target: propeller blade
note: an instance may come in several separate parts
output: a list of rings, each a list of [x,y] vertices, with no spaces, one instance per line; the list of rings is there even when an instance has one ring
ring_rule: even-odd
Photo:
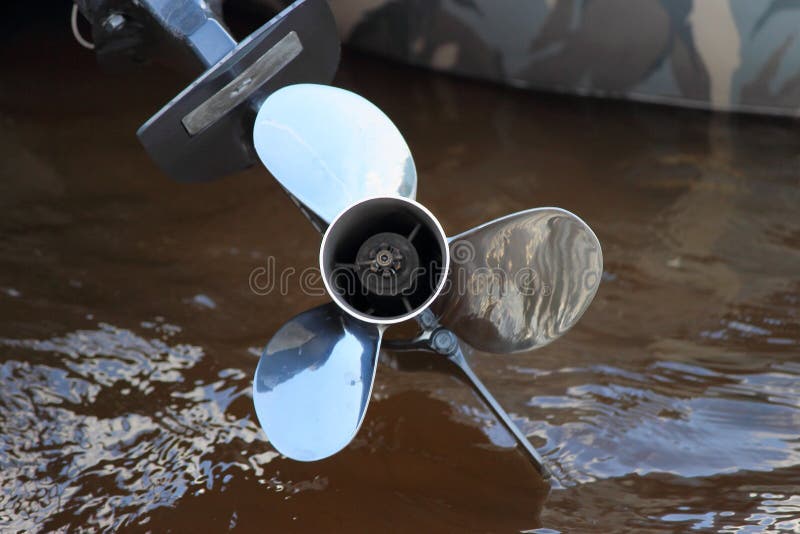
[[[314,223],[314,216],[327,225],[342,211],[356,201],[375,196],[400,196],[415,199],[418,178],[408,145],[392,121],[375,105],[357,94],[335,87],[310,84],[286,86],[272,94],[262,103],[254,125],[254,145],[261,161],[292,197],[311,212],[308,216]]]
[[[577,322],[592,301],[601,280],[603,262],[600,243],[588,225],[572,213],[559,208],[537,208],[517,213],[489,222],[450,239],[451,261],[448,288],[432,307],[443,324],[472,346],[482,351],[496,353],[522,352],[544,346],[562,335]]]
[[[363,420],[371,393],[383,330],[377,326],[359,321],[342,312],[335,304],[330,303],[299,314],[283,326],[268,343],[259,362],[254,379],[253,396],[257,417],[269,440],[278,451],[289,458],[302,461],[314,461],[330,456],[345,447],[356,434]]]

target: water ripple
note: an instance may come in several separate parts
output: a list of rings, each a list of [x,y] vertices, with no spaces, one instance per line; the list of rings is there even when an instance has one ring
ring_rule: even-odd
[[[0,340],[6,356],[0,365],[0,424],[4,430],[0,437],[0,527],[34,531],[67,524],[81,516],[85,526],[116,529],[134,522],[156,508],[171,505],[188,492],[196,492],[226,484],[232,472],[252,472],[256,476],[264,476],[264,465],[278,456],[267,447],[263,435],[246,410],[231,409],[237,399],[249,396],[250,380],[240,369],[222,369],[214,382],[187,379],[205,354],[200,346],[168,343],[176,328],[161,329],[162,339],[147,339],[130,331],[102,323],[97,330],[83,330],[47,340]],[[249,454],[246,449],[254,443],[260,444]],[[275,478],[274,487],[282,484]]]
[[[665,361],[650,365],[645,375],[606,366],[561,370],[559,374],[576,374],[585,380],[588,371],[595,379],[569,387],[564,395],[532,397],[529,406],[556,414],[559,424],[531,423],[529,432],[561,446],[548,451],[548,456],[557,463],[566,478],[575,482],[586,482],[631,474],[669,473],[687,477],[703,477],[746,470],[764,471],[800,465],[800,444],[797,439],[797,430],[800,426],[800,376],[785,368],[779,371],[737,375],[729,375],[694,365]]]

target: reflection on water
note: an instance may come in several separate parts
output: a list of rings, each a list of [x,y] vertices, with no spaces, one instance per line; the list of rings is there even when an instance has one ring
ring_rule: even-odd
[[[134,137],[135,128],[183,82],[159,70],[103,75],[61,24],[17,34],[16,55],[5,62],[8,75],[0,79],[0,419],[0,531],[87,527],[190,530],[494,531],[683,531],[762,532],[800,529],[800,216],[800,143],[794,123],[533,95],[450,79],[357,57],[347,57],[338,83],[373,99],[400,126],[415,156],[420,179],[419,197],[453,234],[495,217],[534,206],[561,206],[583,217],[601,239],[606,264],[598,295],[578,325],[564,338],[538,351],[501,357],[476,352],[471,356],[477,371],[569,486],[548,495],[509,437],[465,386],[440,370],[381,369],[364,425],[352,445],[322,463],[288,462],[272,449],[257,425],[250,396],[253,373],[263,344],[290,317],[322,302],[290,288],[289,294],[255,295],[248,288],[248,274],[270,255],[299,269],[317,264],[319,237],[265,173],[257,169],[221,182],[192,186],[169,183],[146,158]],[[66,60],[53,62],[54,50]]]
[[[563,396],[536,396],[529,401],[532,407],[564,413],[557,426],[544,425],[540,430],[555,447],[550,456],[561,466],[565,478],[581,483],[631,474],[670,473],[688,477],[699,477],[745,470],[768,470],[800,464],[800,450],[796,450],[796,430],[800,425],[800,383],[790,371],[732,376],[676,362],[657,362],[640,374],[610,367],[563,369],[560,373],[577,376],[550,377],[565,383],[579,383],[567,388]]]
[[[140,521],[156,508],[171,505],[186,494],[224,488],[235,472],[261,472],[274,453],[243,454],[226,462],[218,462],[214,453],[227,448],[247,449],[253,442],[262,442],[256,450],[268,451],[258,428],[249,417],[237,417],[228,412],[229,405],[247,392],[248,377],[242,369],[225,369],[218,372],[215,380],[186,382],[185,371],[195,366],[204,354],[200,347],[168,343],[175,326],[143,324],[141,329],[156,328],[162,338],[148,339],[102,323],[98,329],[81,331],[48,340],[0,340],[4,353],[11,357],[0,365],[0,411],[4,414],[0,444],[0,485],[5,489],[1,505],[13,529],[35,530],[45,519],[68,515],[83,516],[87,526],[115,528]]]
[[[758,503],[755,511],[742,519],[748,527],[740,528],[736,525],[735,513],[731,511],[726,511],[699,513],[685,513],[691,508],[684,506],[678,507],[679,513],[670,513],[659,518],[663,521],[670,523],[677,523],[681,526],[695,530],[705,529],[726,532],[743,532],[776,531],[797,532],[800,528],[800,496],[766,493],[750,493],[748,496]]]

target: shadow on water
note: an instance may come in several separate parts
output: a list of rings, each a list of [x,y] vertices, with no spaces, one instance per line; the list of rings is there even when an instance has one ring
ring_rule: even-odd
[[[592,226],[603,244],[606,269],[600,291],[585,317],[565,338],[534,353],[502,357],[473,353],[476,370],[569,486],[549,495],[511,439],[465,385],[439,369],[381,369],[364,426],[353,444],[336,457],[312,465],[287,461],[274,452],[257,425],[250,397],[251,379],[262,347],[287,318],[324,301],[301,293],[296,278],[266,297],[250,291],[249,274],[273,256],[279,268],[315,266],[319,238],[263,169],[213,183],[189,186],[171,183],[147,160],[134,137],[135,128],[185,82],[158,68],[103,74],[61,25],[30,26],[0,50],[5,68],[0,89],[0,530],[51,530],[82,525],[99,528],[252,530],[463,531],[550,529],[563,531],[668,530],[764,531],[800,529],[800,318],[800,144],[794,123],[525,93],[457,80],[347,54],[337,83],[373,99],[396,122],[414,152],[420,177],[419,196],[453,235],[488,219],[528,207],[554,205],[576,212]]]

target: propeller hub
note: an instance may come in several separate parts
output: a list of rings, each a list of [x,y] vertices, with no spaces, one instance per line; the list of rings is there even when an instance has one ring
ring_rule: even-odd
[[[400,197],[377,197],[355,203],[336,217],[328,228],[323,239],[320,255],[321,270],[326,288],[336,304],[349,314],[361,320],[378,324],[390,324],[412,318],[428,307],[443,288],[449,263],[448,242],[440,225],[429,211],[414,201]]]
[[[392,247],[382,249],[375,254],[374,262],[374,266],[370,268],[374,271],[379,268],[386,269],[390,267],[393,269],[399,269],[401,265],[402,256],[398,250]]]
[[[391,232],[383,232],[374,235],[366,240],[359,249],[356,258],[356,269],[362,285],[370,294],[382,296],[394,296],[409,290],[415,281],[415,277],[420,274],[419,268],[419,256],[416,249],[405,236]]]

